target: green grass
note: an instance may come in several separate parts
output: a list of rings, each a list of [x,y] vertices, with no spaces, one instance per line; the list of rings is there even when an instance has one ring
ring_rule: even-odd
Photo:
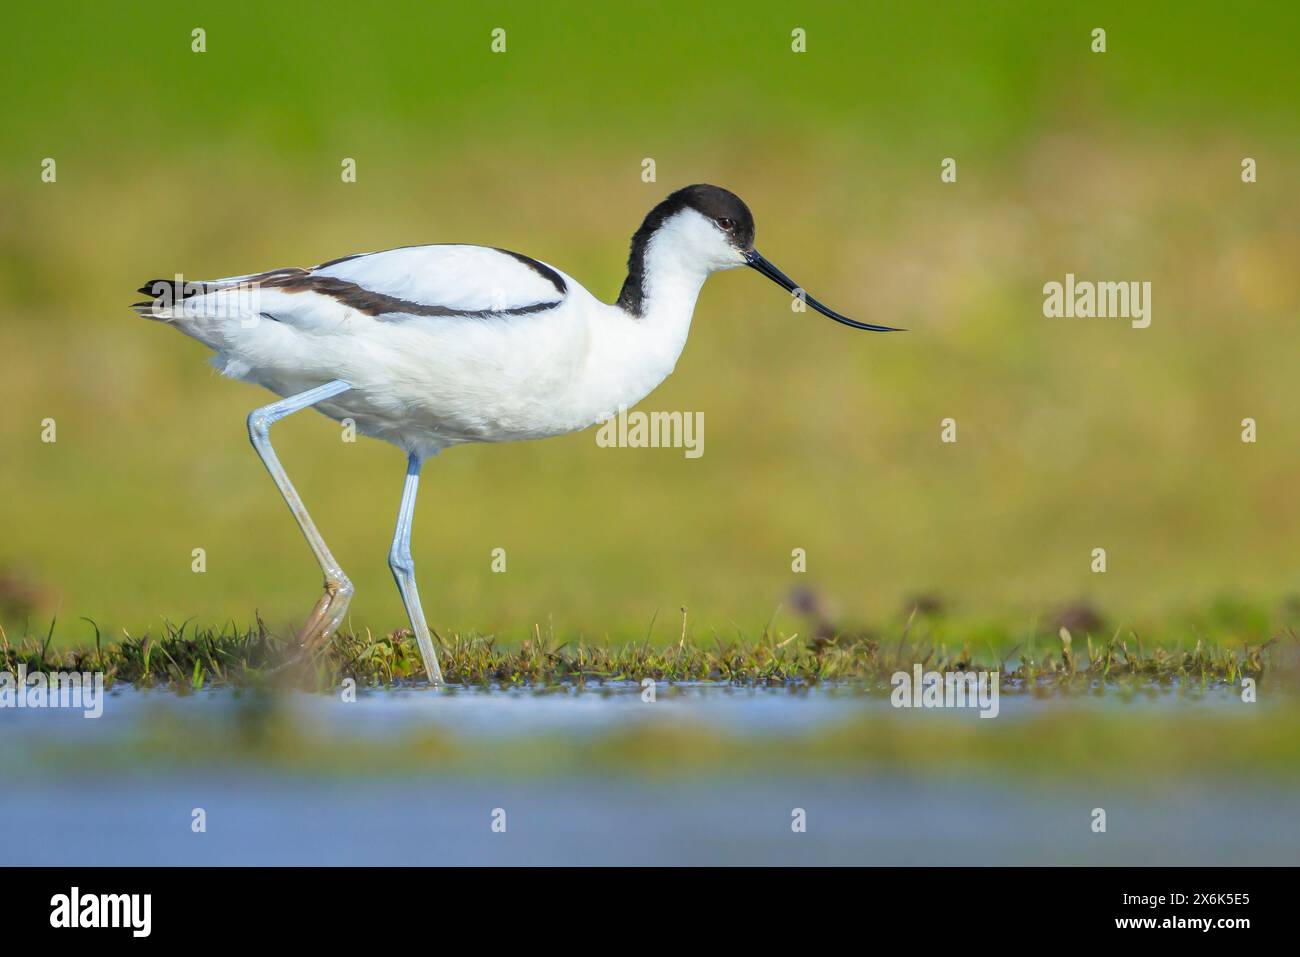
[[[1072,693],[1102,688],[1117,691],[1173,685],[1202,688],[1240,682],[1243,677],[1262,678],[1268,670],[1271,648],[1285,649],[1283,676],[1289,673],[1298,646],[1294,633],[1236,647],[1198,638],[1190,650],[1151,645],[1134,632],[1078,640],[1063,626],[1055,637],[1037,636],[998,651],[991,642],[938,643],[910,618],[898,636],[835,633],[811,639],[778,632],[698,641],[689,635],[684,611],[679,640],[665,644],[643,642],[615,645],[560,639],[535,628],[533,637],[516,646],[502,646],[491,636],[453,634],[435,641],[446,681],[453,686],[506,688],[568,685],[582,688],[649,678],[669,682],[712,682],[746,686],[837,684],[886,693],[891,675],[919,663],[928,671],[1000,670],[1009,693]],[[332,692],[348,677],[362,686],[383,687],[423,682],[424,674],[411,632],[339,634],[309,655],[259,624],[256,628],[215,630],[168,626],[163,632],[105,643],[97,632],[93,647],[52,647],[52,635],[0,641],[0,669],[102,671],[107,682],[190,691],[209,686],[250,687],[269,683]]]

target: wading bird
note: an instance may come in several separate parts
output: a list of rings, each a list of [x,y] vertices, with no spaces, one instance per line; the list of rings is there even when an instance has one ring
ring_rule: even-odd
[[[716,186],[694,185],[676,191],[652,209],[632,237],[626,281],[612,306],[597,299],[571,277],[540,261],[501,249],[468,245],[423,245],[349,256],[309,268],[292,267],[210,281],[152,280],[139,289],[153,298],[133,306],[138,315],[167,322],[215,351],[214,363],[225,376],[256,383],[284,398],[251,412],[247,424],[252,443],[292,511],[325,574],[324,592],[297,637],[308,650],[339,628],[354,590],[331,553],[275,454],[268,434],[273,422],[310,406],[336,420],[351,420],[359,432],[394,443],[408,454],[407,471],[389,560],[431,683],[440,684],[441,672],[416,586],[410,543],[417,487],[423,461],[448,446],[471,442],[503,442],[557,435],[589,427],[640,401],[671,373],[684,346],[698,294],[710,272],[749,265],[836,322],[861,330],[896,331],[843,317],[811,297],[755,250],[752,212],[735,194]]]

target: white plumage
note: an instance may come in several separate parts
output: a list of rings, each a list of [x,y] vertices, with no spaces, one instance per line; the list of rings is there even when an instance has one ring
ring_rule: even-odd
[[[453,315],[417,315],[399,309],[373,316],[325,292],[238,285],[249,278],[208,282],[213,291],[186,299],[171,317],[178,328],[216,351],[214,362],[224,374],[264,386],[285,397],[334,379],[345,379],[353,388],[316,408],[335,419],[352,418],[361,433],[383,439],[423,458],[450,445],[471,441],[507,441],[548,436],[584,428],[638,402],[671,372],[685,343],[695,299],[707,273],[697,270],[667,277],[646,316],[638,319],[596,299],[572,278],[556,271],[566,286],[563,293],[536,271],[503,251],[476,246],[422,246],[370,254],[308,271],[308,277],[332,277],[402,301],[463,311]],[[549,303],[551,308],[525,313],[508,312]]]
[[[651,211],[633,239],[627,280],[616,304],[605,304],[555,267],[504,250],[468,245],[414,246],[348,257],[308,269],[289,268],[192,284],[156,280],[141,289],[155,298],[135,306],[141,315],[165,321],[214,350],[214,362],[225,375],[261,385],[286,398],[249,416],[253,441],[296,515],[326,574],[326,593],[300,636],[310,646],[338,628],[352,588],[332,557],[274,455],[267,430],[280,417],[311,405],[335,419],[352,419],[361,433],[389,441],[409,453],[408,478],[390,559],[431,679],[442,679],[419,601],[409,551],[410,522],[420,467],[425,458],[453,444],[539,438],[586,428],[640,401],[671,372],[685,344],[697,296],[709,272],[749,264],[799,296],[803,292],[753,249],[753,218],[738,197],[717,187],[697,186],[679,190]],[[806,296],[807,304],[844,324],[880,330],[842,317]]]

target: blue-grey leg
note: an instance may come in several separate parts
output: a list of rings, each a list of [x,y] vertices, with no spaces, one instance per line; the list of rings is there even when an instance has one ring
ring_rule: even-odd
[[[422,461],[418,455],[412,453],[409,458],[405,482],[394,537],[389,556],[389,562],[412,626],[429,680],[436,685],[442,683],[443,679],[430,633],[420,602],[414,572],[414,564],[410,546],[414,510]]]
[[[252,443],[294,515],[324,574],[324,592],[299,633],[298,640],[304,647],[311,647],[336,631],[345,616],[353,591],[352,584],[330,552],[281,464],[270,442],[269,428],[276,421],[348,390],[351,386],[342,380],[336,380],[254,410],[248,417],[248,428]]]

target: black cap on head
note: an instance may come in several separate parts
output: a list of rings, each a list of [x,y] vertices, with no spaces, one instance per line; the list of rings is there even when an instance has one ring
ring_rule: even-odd
[[[754,220],[749,208],[737,195],[723,188],[706,184],[696,184],[676,191],[655,208],[671,207],[667,215],[682,208],[692,208],[720,225],[732,238],[732,243],[741,249],[751,248],[754,240]]]

